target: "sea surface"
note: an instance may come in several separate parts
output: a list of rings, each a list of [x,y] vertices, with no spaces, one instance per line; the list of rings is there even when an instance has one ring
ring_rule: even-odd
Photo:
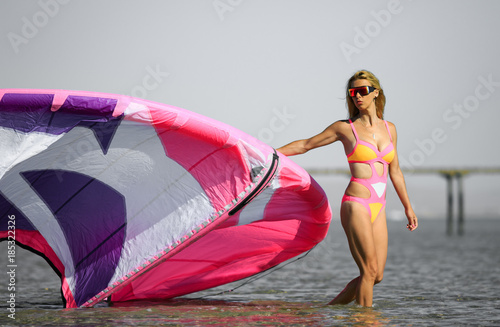
[[[414,232],[406,231],[406,221],[389,221],[389,253],[383,282],[374,288],[374,308],[363,308],[353,304],[342,306],[330,306],[326,305],[358,272],[347,247],[347,243],[338,218],[333,220],[328,236],[323,242],[303,257],[264,274],[258,278],[239,282],[184,297],[162,302],[134,302],[110,304],[104,303],[95,308],[75,309],[63,309],[60,297],[60,283],[57,276],[42,258],[16,247],[15,317],[8,311],[10,294],[8,290],[9,278],[7,263],[7,242],[2,242],[0,249],[0,326],[7,326],[500,326],[500,216],[499,219],[467,219],[463,236],[446,236],[445,220],[421,220],[419,229]]]

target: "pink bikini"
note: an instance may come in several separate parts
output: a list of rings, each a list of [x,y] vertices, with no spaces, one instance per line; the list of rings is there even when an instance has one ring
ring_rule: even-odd
[[[391,142],[386,148],[381,151],[374,145],[368,142],[359,139],[357,132],[350,118],[349,122],[356,139],[356,144],[353,150],[347,157],[349,163],[365,163],[370,165],[373,175],[369,178],[361,178],[351,177],[351,182],[356,182],[366,187],[370,192],[370,197],[366,198],[344,195],[341,202],[350,201],[361,203],[367,210],[371,217],[371,221],[373,224],[379,213],[384,207],[386,203],[385,199],[388,171],[388,166],[392,161],[395,155],[395,151],[388,125],[384,120]],[[379,162],[383,164],[383,173],[380,177],[375,168],[375,162]]]

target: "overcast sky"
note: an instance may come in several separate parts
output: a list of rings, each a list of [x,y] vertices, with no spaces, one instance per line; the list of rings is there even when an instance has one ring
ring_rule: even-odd
[[[355,70],[369,69],[379,77],[387,97],[386,119],[396,124],[399,136],[398,147],[400,160],[406,168],[437,167],[500,167],[500,153],[497,138],[500,96],[499,1],[466,1],[462,0],[430,1],[391,0],[377,1],[287,0],[106,0],[18,0],[0,2],[0,88],[71,89],[131,95],[188,109],[227,123],[277,147],[296,139],[309,137],[320,132],[332,122],[346,118],[345,83]],[[475,175],[465,178],[467,215],[500,217],[500,175]],[[442,216],[445,208],[445,181],[438,176],[407,175],[408,188],[417,213],[423,216]],[[347,168],[347,162],[340,142],[292,159],[305,167]],[[348,178],[316,176],[329,195],[333,208],[337,207]],[[388,199],[394,218],[401,209],[391,192]]]

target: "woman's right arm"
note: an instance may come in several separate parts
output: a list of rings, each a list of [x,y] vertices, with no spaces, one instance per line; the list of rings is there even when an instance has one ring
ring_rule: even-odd
[[[303,154],[312,149],[327,145],[332,143],[340,139],[340,130],[342,122],[338,121],[326,128],[323,132],[308,139],[304,139],[295,141],[288,144],[277,149],[276,150],[287,156],[291,156],[296,155]]]

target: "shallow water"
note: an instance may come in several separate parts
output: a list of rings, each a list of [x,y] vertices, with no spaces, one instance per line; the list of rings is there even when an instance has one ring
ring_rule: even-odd
[[[397,326],[401,325],[450,326],[463,325],[500,326],[500,240],[500,220],[469,219],[466,223],[464,236],[446,236],[444,220],[421,220],[419,229],[411,234],[405,228],[406,222],[389,222],[389,255],[383,282],[374,288],[374,308],[362,308],[353,304],[345,306],[325,306],[357,273],[357,269],[349,253],[345,237],[337,218],[332,224],[328,237],[302,259],[290,263],[238,288],[244,282],[239,282],[184,297],[162,302],[136,302],[109,304],[104,303],[92,309],[62,309],[58,278],[43,260],[17,247],[16,293],[15,320],[10,318],[7,303],[9,297],[6,241],[0,245],[0,268],[6,272],[0,274],[0,325],[67,326],[248,326],[252,325],[313,326]]]

